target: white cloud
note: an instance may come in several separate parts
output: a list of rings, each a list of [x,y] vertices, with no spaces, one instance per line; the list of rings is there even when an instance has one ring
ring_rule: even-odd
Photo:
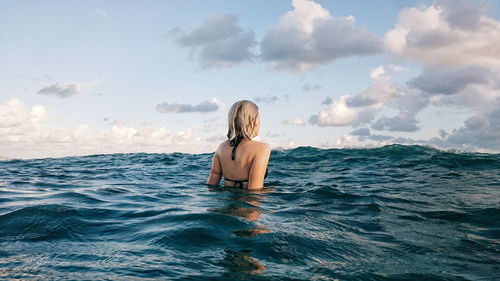
[[[398,57],[415,60],[430,66],[444,66],[471,65],[500,65],[500,45],[497,40],[500,36],[500,22],[489,16],[485,5],[466,0],[448,0],[446,1],[438,1],[430,6],[406,8],[401,11],[394,28],[385,34],[384,39],[385,45],[390,53]]]
[[[304,119],[299,117],[295,117],[290,119],[285,119],[283,122],[284,125],[303,126],[306,124],[306,123]]]
[[[348,125],[357,126],[364,125],[376,130],[399,132],[414,132],[419,131],[422,124],[418,119],[418,115],[422,110],[430,105],[437,106],[454,106],[469,109],[474,115],[458,129],[444,128],[450,132],[430,140],[414,140],[397,138],[385,135],[371,134],[367,128],[354,131],[350,134],[360,141],[374,141],[378,143],[402,142],[438,145],[442,147],[450,147],[477,150],[483,149],[494,150],[499,150],[500,136],[496,133],[500,125],[497,116],[500,109],[500,88],[497,83],[500,79],[500,69],[489,66],[445,66],[424,68],[424,73],[404,84],[397,83],[392,80],[393,73],[387,72],[387,68],[393,72],[401,72],[399,68],[393,65],[386,68],[381,66],[375,68],[370,71],[370,76],[373,80],[372,85],[356,95],[333,99],[328,99],[324,101],[331,104],[330,108],[322,110],[319,115],[312,115],[310,122],[322,126],[331,126]],[[394,108],[399,111],[395,116],[379,116],[383,108]],[[351,118],[342,118],[343,114]]]
[[[346,147],[353,147],[357,145],[356,138],[350,135],[344,135],[342,136],[336,140],[335,147],[343,148]]]
[[[318,115],[311,116],[309,122],[312,124],[316,124],[319,126],[344,126],[351,125],[357,120],[358,116],[357,111],[349,107],[346,103],[348,96],[342,96],[336,100],[332,101],[329,107],[320,111]]]
[[[257,103],[260,103],[273,104],[278,101],[280,100],[280,98],[276,96],[272,96],[268,95],[269,96],[254,97],[254,101]]]
[[[293,117],[290,123],[292,125],[301,126],[305,125],[305,123],[304,119],[297,117],[294,118]]]
[[[383,65],[381,65],[375,68],[370,71],[370,75],[369,75],[371,79],[375,80],[379,79],[385,75],[385,70]]]
[[[289,138],[287,139],[276,140],[275,138],[267,137],[264,138],[256,139],[255,140],[267,143],[273,150],[293,149],[302,146],[306,145],[305,144]]]
[[[113,125],[124,125],[129,124],[133,122],[133,120],[127,119],[113,119],[106,117],[102,119],[104,120],[102,121],[108,122]]]
[[[487,152],[500,152],[500,88],[495,88],[495,80],[490,80],[483,83],[474,83],[448,91],[443,90],[426,92],[419,90],[405,89],[408,91],[395,97],[394,102],[400,110],[397,116],[391,117],[380,117],[372,123],[371,128],[380,130],[413,132],[419,129],[420,122],[416,119],[417,113],[430,104],[437,106],[453,106],[468,109],[473,115],[467,119],[461,127],[453,129],[449,128],[440,129],[437,136],[427,140],[417,140],[410,138],[395,137],[383,135],[372,135],[367,127],[353,131],[350,135],[355,136],[360,141],[375,141],[378,145],[390,143],[423,144],[437,146],[443,148],[451,148]],[[446,82],[448,74],[440,77]],[[441,87],[432,87],[433,90]]]
[[[176,132],[171,131],[164,127],[141,127],[137,128],[132,126],[114,125],[107,129],[93,129],[83,124],[73,129],[64,128],[53,124],[44,106],[37,105],[30,108],[25,106],[17,99],[10,99],[0,105],[0,155],[10,158],[25,158],[54,157],[103,153],[136,152],[170,152],[179,151],[191,153],[209,152],[215,150],[216,143],[208,141],[200,136],[198,132],[192,129]]]
[[[391,64],[390,63],[389,68],[395,73],[397,73],[402,72],[406,70],[405,68],[397,65]]]
[[[108,16],[107,12],[106,12],[103,10],[99,8],[96,8],[95,10],[96,14],[97,14],[102,17],[107,18]]]
[[[382,116],[372,124],[372,128],[379,130],[384,130],[406,132],[412,132],[420,130],[420,123],[416,117],[420,111],[429,105],[429,97],[424,94],[420,91],[412,89],[402,85],[398,85],[397,95],[394,96],[392,103],[396,105],[398,110],[398,115],[391,117]]]
[[[385,102],[397,96],[398,89],[397,84],[392,81],[392,73],[388,73],[383,65],[381,65],[371,70],[370,71],[370,78],[374,81],[368,88],[354,96],[348,98],[347,104],[352,107],[369,107],[373,110],[377,111],[383,106]]]
[[[231,67],[253,59],[255,55],[253,53],[253,48],[256,44],[254,32],[251,30],[243,30],[238,24],[238,16],[230,14],[226,15],[215,14],[205,20],[201,25],[190,32],[186,32],[179,28],[169,31],[174,36],[178,45],[191,49],[191,55],[196,57],[200,62],[203,68],[207,68],[214,67],[218,68]]]
[[[9,99],[6,103],[0,105],[0,129],[7,129],[15,127],[30,126],[35,127],[47,120],[47,112],[44,107],[39,105],[35,106],[30,110],[25,109],[20,100],[16,99]]]
[[[314,66],[325,64],[342,57],[377,54],[382,51],[381,39],[361,26],[355,24],[354,16],[340,17],[333,17],[329,12],[316,2],[309,0],[293,0],[292,4],[294,9],[284,14],[277,25],[270,28],[261,42],[261,57],[264,61],[271,62],[275,70],[290,72],[303,72]]]
[[[329,105],[329,107],[320,111],[317,115],[312,115],[309,122],[321,126],[336,126],[359,125],[371,122],[388,102],[398,98],[402,95],[397,84],[392,81],[393,72],[387,72],[382,65],[375,68],[370,71],[370,76],[373,82],[367,89],[353,96],[343,96],[336,99],[328,98],[321,103]]]
[[[185,104],[171,103],[164,102],[156,106],[156,111],[162,113],[186,113],[190,112],[191,113],[195,112],[200,113],[204,113],[213,112],[218,110],[224,105],[218,100],[214,99],[213,101],[204,101],[199,104],[195,105]]]
[[[459,128],[445,132],[442,127],[440,135],[426,142],[442,146],[477,150],[481,149],[500,150],[500,142],[498,114],[500,110],[500,44],[498,44],[500,36],[500,22],[492,17],[487,4],[469,0],[438,0],[433,5],[408,8],[402,10],[393,29],[385,34],[384,42],[390,54],[400,58],[413,60],[423,65],[423,73],[407,82],[409,89],[400,85],[407,92],[397,99],[401,114],[392,118],[382,117],[373,124],[372,128],[378,129],[411,131],[418,129],[417,113],[430,104],[434,106],[452,106],[468,109],[473,115]]]

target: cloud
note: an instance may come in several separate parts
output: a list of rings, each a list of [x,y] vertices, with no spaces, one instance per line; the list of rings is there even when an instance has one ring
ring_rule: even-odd
[[[305,124],[305,123],[304,119],[297,117],[296,118],[292,118],[290,123],[291,125],[300,126],[304,126]]]
[[[430,105],[438,107],[447,106],[453,106],[468,109],[473,115],[459,128],[447,132],[443,129],[439,130],[438,135],[430,140],[413,140],[412,143],[436,145],[444,148],[449,147],[471,150],[477,150],[486,149],[492,151],[500,151],[500,136],[497,132],[500,127],[499,113],[500,109],[500,88],[496,85],[500,79],[500,68],[473,66],[464,66],[456,67],[440,66],[442,67],[425,69],[424,73],[408,82],[409,88],[405,85],[397,85],[398,90],[389,103],[396,105],[399,110],[398,115],[391,117],[382,116],[371,124],[372,129],[393,131],[414,132],[419,130],[420,124],[417,118],[418,113]],[[401,142],[401,139],[392,139],[391,142]]]
[[[254,101],[257,103],[260,103],[273,104],[281,99],[278,98],[280,97],[274,96],[266,96],[262,97],[254,97]]]
[[[61,98],[65,98],[73,96],[79,94],[86,89],[91,87],[98,83],[98,78],[91,81],[84,83],[69,83],[60,85],[59,82],[45,87],[39,90],[36,94],[51,96],[55,96]]]
[[[312,115],[309,122],[323,126],[344,126],[349,125],[358,126],[370,124],[373,129],[380,130],[407,132],[414,132],[420,129],[420,124],[416,117],[423,108],[427,107],[430,101],[430,97],[422,93],[420,90],[396,83],[392,79],[394,72],[402,71],[396,66],[389,67],[390,72],[382,65],[375,68],[370,71],[370,76],[373,81],[371,85],[366,89],[353,96],[344,96],[335,100],[329,98],[322,103],[330,103],[330,108],[322,110],[318,115]],[[397,115],[391,117],[383,116],[378,116],[384,107],[395,107],[398,111]],[[342,114],[350,118],[341,118]],[[343,121],[333,122],[334,119]]]
[[[352,147],[356,146],[356,138],[350,135],[344,135],[342,136],[336,140],[335,146],[338,147],[342,148],[347,147]],[[325,146],[325,147],[330,145],[327,144],[323,145]]]
[[[490,100],[490,103],[495,103],[488,108],[484,108],[484,112],[476,114],[467,119],[461,127],[453,129],[449,132],[442,129],[438,130],[437,136],[427,140],[418,140],[407,137],[396,137],[384,135],[372,135],[368,128],[361,128],[351,132],[350,136],[356,137],[359,141],[364,142],[370,139],[380,145],[392,143],[430,145],[442,148],[450,148],[486,152],[500,152],[500,95],[494,100]]]
[[[394,143],[405,144],[415,144],[436,146],[445,149],[449,148],[483,152],[500,152],[500,106],[499,109],[488,113],[474,115],[465,121],[463,126],[457,129],[453,129],[450,133],[440,129],[437,136],[427,140],[418,140],[407,137],[395,137],[384,135],[373,135],[368,131],[361,129],[351,132],[350,136],[355,137],[362,142],[369,140],[375,141],[377,145],[382,145]]]
[[[252,49],[256,44],[254,32],[251,30],[243,30],[238,24],[238,16],[231,14],[216,14],[205,20],[200,26],[189,32],[187,32],[179,28],[170,31],[170,34],[174,35],[176,42],[181,46],[190,49],[191,55],[196,57],[200,62],[203,68],[215,67],[216,68],[231,67],[253,59],[254,55]]]
[[[43,88],[38,91],[37,93],[43,95],[52,95],[57,97],[64,98],[78,94],[78,89],[76,84],[68,84],[60,85],[57,83]]]
[[[371,134],[370,130],[367,128],[361,128],[354,131],[349,134],[344,136],[344,138],[349,137],[352,143],[357,143],[354,141],[365,142],[369,141],[365,145],[359,144],[362,146],[380,146],[398,143],[399,144],[417,144],[426,145],[431,143],[424,141],[418,141],[411,138],[401,137],[395,137],[388,135],[375,134]]]
[[[382,117],[377,120],[372,126],[373,129],[380,130],[399,131],[404,132],[414,132],[420,129],[418,122],[414,116],[405,117],[397,116],[392,117]]]
[[[0,104],[0,129],[4,129],[8,131],[10,128],[26,126],[35,126],[46,121],[47,119],[47,113],[46,109],[42,106],[38,105],[31,108],[31,110],[25,109],[20,100],[16,99],[10,99],[4,104]],[[11,135],[12,138],[15,139],[15,135]]]
[[[371,140],[380,142],[384,142],[389,140],[394,139],[394,137],[386,135],[372,135],[369,129],[367,128],[361,128],[351,132],[349,135],[352,136],[356,136],[360,141]]]
[[[314,66],[327,64],[336,59],[346,57],[378,54],[382,52],[382,44],[380,39],[365,28],[355,24],[354,16],[340,17],[333,17],[329,12],[316,2],[309,0],[293,0],[292,4],[294,9],[281,16],[278,24],[270,28],[264,37],[260,45],[261,57],[264,61],[271,63],[275,70],[289,72],[303,72]]]
[[[360,128],[356,130],[351,132],[350,135],[359,136],[369,136],[370,134],[370,130],[367,128]]]
[[[306,124],[306,123],[304,119],[299,117],[294,117],[296,118],[292,118],[289,120],[290,119],[285,119],[283,122],[284,125],[303,126]]]
[[[330,97],[328,97],[322,101],[321,104],[326,105],[330,105],[333,101],[334,100]]]
[[[393,82],[392,79],[394,72],[387,72],[384,66],[382,65],[375,68],[370,71],[370,77],[373,81],[369,87],[354,96],[349,96],[346,102],[349,107],[354,108],[358,111],[358,118],[354,124],[357,126],[370,123],[375,119],[380,111],[387,105],[391,106],[396,101],[404,94],[397,83]],[[396,67],[390,67],[388,71],[395,71]]]
[[[372,128],[379,130],[384,130],[406,132],[414,132],[420,130],[420,123],[416,118],[416,117],[420,111],[428,106],[430,101],[429,97],[425,95],[420,91],[417,91],[403,87],[398,88],[398,95],[394,97],[394,102],[399,110],[397,115],[392,117],[381,117],[372,124]]]
[[[37,105],[30,108],[23,105],[19,99],[10,99],[0,105],[0,155],[10,158],[24,158],[57,157],[75,155],[84,155],[104,153],[152,152],[161,153],[179,151],[194,153],[213,151],[218,143],[208,141],[199,135],[198,130],[191,129],[175,132],[169,130],[165,127],[156,127],[137,128],[132,126],[114,125],[109,128],[97,130],[83,124],[71,129],[53,125],[50,117],[45,107],[41,105]]]
[[[52,77],[50,75],[46,74],[42,75],[42,76],[38,78],[36,78],[32,79],[36,82],[42,82],[51,81],[52,79]]]
[[[468,0],[440,0],[435,2],[435,6],[439,7],[442,13],[442,17],[445,18],[451,27],[466,30],[474,30],[478,29],[481,22],[481,17],[487,13],[487,5],[484,3],[478,3]]]
[[[398,85],[392,81],[392,73],[386,71],[383,65],[370,70],[370,76],[373,81],[369,87],[353,96],[343,96],[336,99],[328,98],[321,103],[329,106],[329,108],[321,110],[318,115],[312,115],[309,120],[311,124],[316,124],[320,126],[341,126],[354,125],[356,126],[369,123],[374,119],[387,102],[395,99],[402,95]]]
[[[458,147],[464,149],[472,150],[480,148],[485,148],[494,151],[500,151],[500,96],[498,96],[494,102],[495,104],[491,110],[473,115],[465,121],[463,126],[457,129],[452,130],[450,133],[444,132],[440,133],[440,138],[435,138],[433,143],[443,146]]]
[[[357,111],[351,108],[346,104],[347,96],[343,96],[338,99],[333,101],[328,108],[321,110],[318,115],[312,115],[309,120],[310,124],[315,124],[319,126],[344,126],[351,125],[357,120],[358,116]]]
[[[156,111],[162,113],[186,113],[190,112],[205,113],[217,111],[221,108],[221,104],[215,100],[213,101],[204,101],[197,105],[183,104],[174,103],[170,104],[166,102],[161,103],[156,106]]]
[[[368,138],[375,141],[384,142],[390,140],[394,139],[393,138],[392,136],[382,135],[372,135],[368,136]]]
[[[372,106],[377,109],[381,106],[387,101],[395,97],[398,93],[398,88],[396,84],[392,81],[392,73],[387,73],[384,66],[382,65],[370,70],[370,77],[374,82],[365,90],[347,99],[347,104],[352,107],[363,107]]]
[[[302,90],[307,91],[314,91],[318,90],[322,88],[321,85],[317,84],[313,84],[307,83],[304,85],[303,84]]]
[[[489,81],[488,77],[492,75],[492,74],[488,68],[477,66],[467,66],[463,67],[457,67],[449,69],[435,68],[426,69],[423,74],[410,80],[409,84],[419,89],[432,95],[441,94],[454,94],[466,88],[470,84],[484,84]]]
[[[124,125],[129,124],[133,122],[133,120],[126,119],[114,119],[106,117],[102,119],[104,122],[108,122],[113,125]]]
[[[286,134],[283,132],[279,133],[275,132],[271,132],[269,131],[265,134],[265,138],[275,138],[286,137]]]
[[[408,143],[436,145],[445,148],[455,148],[482,151],[500,151],[500,46],[497,42],[500,37],[500,22],[488,15],[487,5],[465,0],[451,1],[436,1],[433,5],[402,9],[394,29],[385,34],[384,43],[389,54],[421,64],[423,72],[405,82],[395,82],[392,75],[406,70],[396,65],[380,66],[370,70],[370,78],[374,81],[368,88],[354,95],[337,98],[329,98],[322,103],[331,106],[310,117],[310,122],[322,126],[350,125],[355,128],[361,126],[339,141],[352,143],[354,140],[375,142],[379,144],[398,143]],[[422,124],[418,117],[421,111],[429,106],[440,107],[458,107],[471,114],[461,127],[455,128],[439,128],[436,137],[426,140],[418,140],[408,137],[398,137],[382,134],[371,134],[370,129],[393,132],[418,132]],[[382,115],[390,108],[397,109],[397,114],[390,116]],[[347,112],[348,119],[342,119],[342,112]]]
[[[96,14],[97,14],[102,17],[107,18],[108,16],[107,12],[106,12],[103,10],[99,8],[96,8],[95,10]]]
[[[500,82],[500,46],[497,41],[500,36],[500,22],[492,17],[487,4],[466,0],[440,0],[431,5],[403,9],[400,13],[395,27],[384,35],[384,42],[390,54],[400,58],[413,60],[423,65],[423,72],[407,82],[408,89],[402,86],[408,93],[397,99],[401,114],[392,118],[382,117],[373,124],[372,128],[378,129],[411,131],[418,130],[418,122],[415,118],[418,112],[429,105],[439,106],[452,106],[465,108],[473,114],[461,127],[447,132],[442,129],[438,131],[440,135],[427,142],[444,147],[479,149],[499,149],[496,143],[500,143],[500,136],[496,133],[498,129],[497,113],[500,109]]]
[[[384,37],[384,43],[389,53],[397,57],[415,60],[429,66],[489,65],[500,65],[500,45],[497,40],[500,36],[500,22],[489,16],[487,6],[473,1],[463,0],[447,0],[445,1],[436,1],[433,5],[420,7],[404,8],[399,14],[397,22],[392,30],[386,33]]]
[[[393,73],[397,73],[402,72],[407,70],[404,67],[392,64],[389,65],[390,71],[391,69]]]

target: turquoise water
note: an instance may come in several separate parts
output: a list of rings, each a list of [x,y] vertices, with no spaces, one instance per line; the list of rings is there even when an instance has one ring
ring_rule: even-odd
[[[49,159],[0,161],[0,279],[53,280],[302,280],[492,280],[500,278],[500,154],[452,153],[419,146],[393,145],[375,149],[334,149],[324,150],[308,147],[272,152],[266,190],[256,192],[205,185],[212,154],[117,154]]]

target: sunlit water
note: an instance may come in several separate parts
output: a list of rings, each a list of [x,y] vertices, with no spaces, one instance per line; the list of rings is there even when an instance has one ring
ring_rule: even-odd
[[[374,149],[329,149],[302,148],[272,152],[266,190],[254,192],[231,188],[211,187],[204,184],[209,172],[211,155],[171,154],[119,154],[49,159],[0,161],[0,279],[47,280],[129,280],[140,279],[191,280],[494,280],[500,277],[500,155],[444,152],[425,147],[393,145]]]

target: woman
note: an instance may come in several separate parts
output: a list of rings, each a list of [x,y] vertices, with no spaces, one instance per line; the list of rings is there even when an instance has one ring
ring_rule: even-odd
[[[213,185],[218,185],[222,177],[224,177],[224,186],[238,187],[252,189],[261,189],[264,184],[264,179],[267,174],[267,167],[271,151],[270,147],[266,144],[252,140],[252,138],[258,135],[260,127],[260,119],[257,105],[250,101],[246,100],[235,102],[231,108],[228,115],[228,123],[229,127],[227,135],[228,139],[219,145],[213,157],[211,171],[206,184]]]

